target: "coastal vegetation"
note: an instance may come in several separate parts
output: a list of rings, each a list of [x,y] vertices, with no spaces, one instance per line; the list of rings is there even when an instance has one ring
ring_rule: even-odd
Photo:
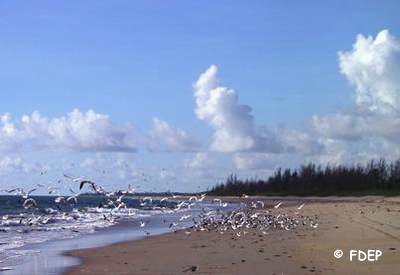
[[[360,164],[348,166],[349,165],[329,165],[323,166],[310,163],[303,165],[296,169],[278,169],[268,179],[240,179],[234,174],[230,175],[224,183],[218,184],[208,191],[209,195],[230,196],[240,196],[244,194],[251,195],[292,195],[299,196],[360,195],[396,195],[400,194],[400,159],[392,162],[388,162],[383,159],[377,160],[372,160],[364,165]]]

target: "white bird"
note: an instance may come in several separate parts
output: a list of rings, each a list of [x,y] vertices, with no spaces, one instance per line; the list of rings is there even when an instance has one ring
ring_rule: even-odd
[[[172,223],[169,225],[169,229],[170,228],[174,227],[178,225],[177,223]]]
[[[301,204],[298,208],[297,206],[297,209],[300,210],[304,207],[305,203]]]
[[[187,219],[191,217],[191,215],[184,215],[178,220],[182,221]]]
[[[181,202],[176,205],[175,211],[176,210],[180,210],[182,208],[186,206],[189,206],[187,205],[189,204],[184,201]]]
[[[152,204],[152,198],[150,197],[144,197],[141,201],[140,206],[146,206],[148,204]]]
[[[222,200],[221,202],[221,199],[216,198],[212,200],[214,201],[212,202],[215,202],[221,204]]]
[[[55,203],[61,203],[65,202],[65,197],[60,196],[60,197],[55,198],[54,202],[55,200]]]
[[[74,195],[69,197],[68,197],[66,201],[69,202],[73,201],[76,205],[78,203],[77,196],[79,195]]]
[[[37,204],[35,200],[31,198],[29,198],[25,200],[23,204],[23,207],[26,209],[33,207],[37,207]]]
[[[27,192],[24,192],[22,189],[22,197],[25,199],[27,199],[31,193],[32,193],[37,190],[36,189],[35,187],[34,189],[32,189]]]
[[[193,200],[193,201],[197,201],[198,200],[196,196],[191,196],[188,201],[189,201],[189,202]]]
[[[76,193],[75,191],[70,188],[69,190],[73,195],[70,196],[65,200],[70,203],[72,200],[73,202],[73,203],[77,204],[78,202],[78,197],[81,193],[80,192]]]
[[[141,228],[145,227],[147,223],[144,221],[140,221],[140,226]]]
[[[126,196],[124,195],[122,195],[118,197],[116,201],[119,203],[121,203],[123,198]]]
[[[128,186],[128,190],[126,192],[127,195],[131,194],[129,195],[131,195],[135,193],[135,188],[132,187],[130,183]]]
[[[313,228],[317,228],[318,227],[318,223],[316,223],[312,221],[311,223],[310,221],[310,226]]]
[[[82,177],[73,177],[64,173],[63,176],[69,179],[74,182],[80,182],[85,180],[85,177],[81,176]]]
[[[264,204],[265,206],[264,202],[260,201],[256,201],[256,203],[261,205],[261,208],[264,208]]]
[[[201,197],[197,200],[200,202],[201,202],[205,199],[206,195],[207,194],[201,194]]]
[[[37,188],[32,189],[27,192],[23,191],[25,190],[21,188],[13,188],[15,189],[5,190],[4,190],[5,192],[10,193],[15,193],[13,194],[22,196],[23,199],[27,199],[31,193],[35,191],[36,189]]]
[[[126,208],[127,207],[125,203],[124,202],[120,202],[116,208],[114,209],[118,210],[122,208]]]

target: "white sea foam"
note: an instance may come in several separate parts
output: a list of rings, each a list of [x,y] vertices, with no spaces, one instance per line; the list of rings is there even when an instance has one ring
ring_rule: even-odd
[[[154,210],[143,210],[130,208],[117,210],[113,209],[99,208],[88,208],[84,211],[74,210],[68,213],[51,210],[46,210],[47,214],[36,215],[24,213],[16,215],[6,215],[0,218],[0,268],[6,268],[11,264],[15,264],[21,256],[28,254],[37,253],[38,251],[26,249],[21,249],[21,247],[31,244],[39,243],[51,240],[73,238],[83,234],[93,233],[97,229],[108,227],[113,225],[122,220],[137,220],[163,213],[170,213],[174,210],[164,210],[160,209]]]

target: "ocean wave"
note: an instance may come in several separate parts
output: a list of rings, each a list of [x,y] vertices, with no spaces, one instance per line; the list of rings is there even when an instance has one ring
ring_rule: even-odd
[[[15,261],[21,256],[32,253],[36,253],[36,251],[21,249],[17,249],[29,244],[34,244],[52,240],[74,238],[84,234],[92,233],[99,229],[109,227],[121,221],[137,221],[154,215],[174,213],[173,209],[156,207],[146,210],[133,208],[113,209],[94,207],[87,207],[83,209],[73,209],[69,212],[64,212],[53,209],[46,209],[39,214],[29,213],[22,213],[11,215],[6,215],[0,216],[0,267],[8,266],[10,264],[15,264]]]

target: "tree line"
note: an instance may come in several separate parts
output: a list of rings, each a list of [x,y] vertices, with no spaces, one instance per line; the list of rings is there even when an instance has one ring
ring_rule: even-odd
[[[224,183],[218,184],[211,189],[208,193],[212,195],[229,196],[240,196],[244,194],[251,195],[285,195],[308,196],[349,195],[371,195],[375,194],[388,195],[393,195],[400,194],[400,159],[392,162],[388,162],[383,159],[376,161],[372,160],[364,165],[361,164],[348,166],[344,165],[329,165],[323,166],[310,163],[301,166],[297,169],[277,169],[272,176],[266,179],[248,179],[242,180],[233,174],[228,177]]]

